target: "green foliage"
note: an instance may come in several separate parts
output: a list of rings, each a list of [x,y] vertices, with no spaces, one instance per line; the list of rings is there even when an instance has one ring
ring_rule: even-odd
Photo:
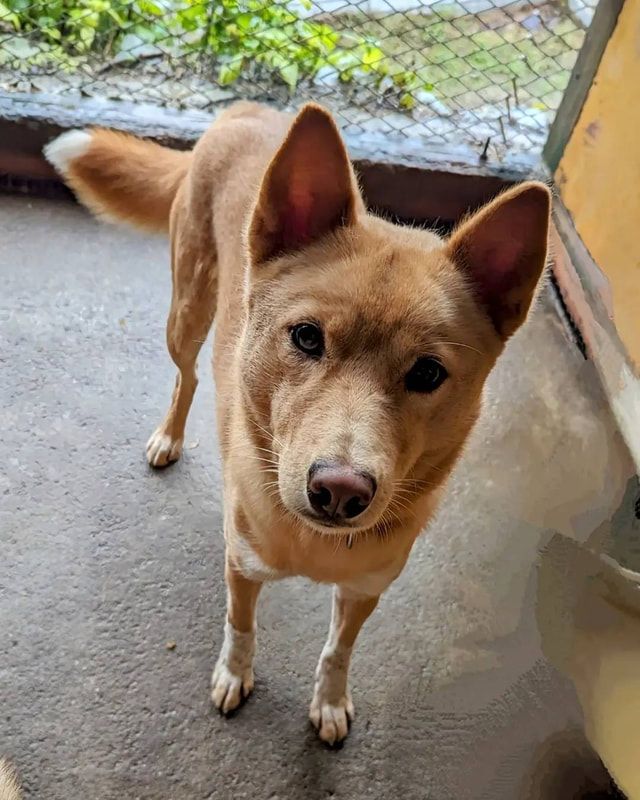
[[[17,35],[5,41],[5,62],[11,56],[33,63],[53,61],[72,67],[83,57],[93,54],[108,57],[129,52],[132,46],[151,45],[176,57],[204,54],[212,57],[217,65],[217,80],[223,85],[230,84],[256,66],[277,77],[292,90],[302,78],[311,78],[322,68],[332,68],[341,82],[372,81],[377,84],[384,80],[406,94],[411,89],[420,88],[412,74],[394,65],[373,37],[337,30],[327,23],[305,17],[293,9],[290,0],[274,3],[267,0],[102,0],[0,0],[0,30],[30,35],[30,43]],[[403,107],[411,107],[407,96]]]

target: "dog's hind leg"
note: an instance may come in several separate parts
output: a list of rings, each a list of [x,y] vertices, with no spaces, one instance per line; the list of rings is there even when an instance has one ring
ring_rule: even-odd
[[[172,254],[173,288],[171,306],[167,324],[167,344],[169,352],[178,370],[170,407],[163,421],[150,437],[146,450],[148,463],[154,467],[163,467],[177,460],[181,454],[186,422],[197,384],[196,363],[199,352],[209,332],[215,315],[217,295],[217,266],[214,246],[191,238],[180,224],[181,219],[187,219],[186,209],[177,208],[172,225]]]

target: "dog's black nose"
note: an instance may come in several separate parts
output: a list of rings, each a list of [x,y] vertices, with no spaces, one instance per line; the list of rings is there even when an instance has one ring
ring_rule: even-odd
[[[311,467],[308,474],[307,491],[309,501],[314,511],[324,518],[335,520],[353,519],[365,511],[372,501],[376,491],[376,483],[373,477],[365,472],[359,471],[343,464],[317,461]]]

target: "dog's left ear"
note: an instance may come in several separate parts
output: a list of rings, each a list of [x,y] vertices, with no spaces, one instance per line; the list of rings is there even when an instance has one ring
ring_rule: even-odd
[[[551,203],[551,193],[543,183],[527,182],[515,187],[500,196],[477,213],[456,230],[447,244],[447,253],[457,266],[468,275],[500,336],[506,340],[525,320],[547,258]]]
[[[248,232],[248,242],[251,261],[255,266],[279,255],[296,251],[335,229],[354,223],[359,197],[355,180],[345,147],[333,120],[327,111],[313,104],[307,104],[295,119],[284,142],[272,160],[264,176]]]

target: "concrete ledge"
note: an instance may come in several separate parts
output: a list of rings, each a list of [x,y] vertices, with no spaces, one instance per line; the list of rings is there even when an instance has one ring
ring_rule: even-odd
[[[423,142],[406,138],[370,134],[345,137],[370,207],[402,219],[429,220],[440,218],[451,221],[478,207],[512,183],[531,177],[547,178],[547,174],[539,158],[534,156],[518,156],[502,162],[481,159],[480,154],[467,147],[445,148],[434,146],[425,151]],[[188,149],[216,116],[196,111],[179,111],[151,105],[49,95],[9,94],[0,97],[0,174],[43,180],[56,179],[55,173],[42,157],[42,148],[50,139],[69,128],[96,125],[128,131],[180,149]]]

